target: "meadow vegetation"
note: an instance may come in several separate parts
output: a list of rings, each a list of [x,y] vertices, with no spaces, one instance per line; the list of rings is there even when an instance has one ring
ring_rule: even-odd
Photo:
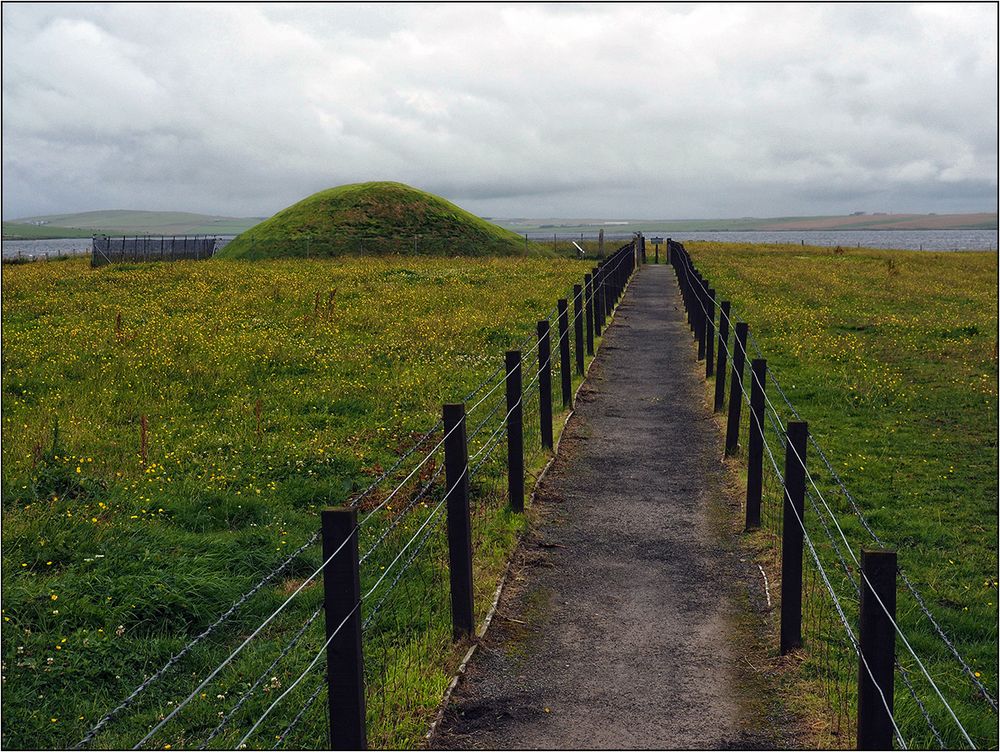
[[[439,419],[442,402],[461,400],[502,363],[503,351],[524,340],[590,265],[559,258],[450,259],[395,257],[119,265],[91,271],[84,260],[6,267],[3,276],[3,443],[2,450],[4,743],[14,748],[71,746],[107,711],[212,622],[262,575],[316,531],[318,510],[351,500]],[[997,254],[942,254],[686,243],[697,265],[750,328],[771,369],[879,536],[898,551],[901,566],[990,693],[997,693]],[[373,746],[404,747],[418,743],[461,651],[451,645],[441,530],[434,533],[409,570],[371,645],[369,729]],[[263,670],[269,674],[233,725],[243,729],[298,675],[322,640],[322,619],[272,674],[270,661],[321,603],[321,589],[309,586],[273,624],[266,645],[249,649],[149,745],[175,749],[199,745]],[[301,554],[234,617],[96,739],[97,748],[130,747],[293,590],[320,560],[315,546]],[[503,463],[488,464],[473,485],[478,619],[524,523],[505,510]],[[979,746],[997,746],[996,720],[911,601],[900,592],[900,624]],[[275,739],[305,700],[298,693],[276,711],[251,746],[320,746],[326,733],[324,703],[315,703],[291,738]],[[849,539],[859,548],[870,540],[810,453],[810,461]],[[898,688],[897,712],[909,741],[933,747],[917,709]],[[442,494],[440,482],[387,539],[395,544],[416,532]],[[802,673],[803,705],[817,700],[819,668],[806,658]],[[962,743],[936,700],[927,704],[951,747]],[[373,556],[362,582],[368,588],[399,548]],[[530,464],[537,469],[545,457],[525,418]],[[404,499],[435,478],[432,462],[405,488]],[[225,731],[213,744],[232,747],[240,738]],[[836,667],[854,682],[856,664]],[[470,448],[482,448],[491,423]],[[384,489],[361,505],[372,510]],[[394,502],[384,520],[396,522]]]
[[[342,504],[364,488],[440,418],[442,402],[460,401],[503,362],[503,352],[523,340],[590,266],[558,259],[383,258],[115,265],[92,271],[84,260],[7,267],[3,276],[3,579],[4,743],[11,747],[60,747],[74,744],[101,716],[213,621],[265,572],[317,530],[319,509]],[[400,747],[417,743],[455,665],[446,602],[439,603],[440,551],[433,543],[413,566],[412,605],[391,613],[396,636],[373,662],[391,664],[390,648],[408,669],[374,666],[384,713],[370,719],[374,745]],[[206,641],[95,740],[96,747],[130,747],[296,587],[320,560],[314,545],[255,597],[223,631]],[[248,649],[150,745],[177,749],[199,743],[320,603],[321,588],[308,587],[275,622],[265,647]],[[495,465],[473,484],[478,507],[476,582],[480,617],[523,523],[504,510],[503,466]],[[240,719],[244,727],[313,654],[305,649],[274,671]],[[326,733],[324,703],[317,703],[288,745],[320,746]],[[303,702],[297,696],[274,714],[260,744],[269,745]],[[368,562],[376,574],[390,564],[391,551]],[[429,638],[409,642],[415,624],[425,624]],[[322,643],[322,618],[311,635],[311,651]],[[435,468],[431,463],[407,486],[406,495]],[[393,534],[403,540],[415,527],[406,520]],[[535,447],[528,460],[537,468],[544,455]],[[214,744],[233,745],[239,738],[222,734]]]
[[[997,367],[997,253],[932,253],[690,242],[685,245],[698,267],[716,288],[718,300],[732,300],[734,319],[747,322],[775,377],[825,452],[876,534],[898,553],[899,564],[994,699],[997,695],[998,564]],[[900,582],[899,615],[901,626],[976,743],[990,748],[997,745],[997,715],[978,694]],[[811,446],[808,460],[855,550],[875,547]],[[906,738],[919,747],[935,746],[919,711],[897,678],[897,709]],[[949,746],[968,746],[926,683],[917,688]],[[768,393],[786,421],[791,416],[772,384]],[[856,660],[843,669],[856,675]],[[905,655],[904,645],[897,640],[897,655]]]

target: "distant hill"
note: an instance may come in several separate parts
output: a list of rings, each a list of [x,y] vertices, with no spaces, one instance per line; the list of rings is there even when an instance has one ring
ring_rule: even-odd
[[[46,215],[22,218],[3,222],[3,239],[18,239],[88,237],[96,233],[115,235],[149,234],[154,235],[236,235],[261,221],[261,218],[239,218],[183,212],[119,210],[108,210],[69,214]]]
[[[872,214],[826,217],[798,218],[789,218],[765,222],[759,229],[764,230],[942,230],[969,229],[998,229],[998,216],[995,212],[974,214]]]
[[[619,220],[550,218],[546,219],[495,219],[496,224],[516,232],[595,233],[603,228],[606,233],[630,233],[635,231],[658,232],[762,231],[841,230],[891,230],[998,229],[998,213],[978,213],[974,214],[869,214],[833,216],[714,219],[649,220],[635,219]]]
[[[218,253],[223,257],[253,259],[289,256],[316,256],[349,253],[379,254],[398,253],[464,255],[512,255],[547,252],[520,236],[473,215],[441,197],[396,182],[369,182],[345,185],[318,192],[283,210],[240,235]]]

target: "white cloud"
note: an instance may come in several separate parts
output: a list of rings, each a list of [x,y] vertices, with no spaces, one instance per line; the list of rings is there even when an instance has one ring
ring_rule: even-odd
[[[880,210],[870,199],[915,211],[996,210],[997,36],[995,8],[981,5],[318,5],[22,5],[3,8],[3,216],[115,207],[178,209],[247,215],[270,213],[316,190],[348,181],[398,179],[444,194],[472,210],[491,215],[726,216]]]

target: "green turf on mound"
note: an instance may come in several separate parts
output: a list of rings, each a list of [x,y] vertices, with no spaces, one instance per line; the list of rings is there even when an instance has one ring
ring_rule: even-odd
[[[376,254],[395,253],[449,255],[523,255],[526,251],[539,252],[532,243],[529,249],[523,237],[481,219],[440,197],[394,182],[371,182],[345,185],[316,193],[289,207],[241,234],[219,252],[221,257],[252,259],[292,256],[318,256],[351,253]]]

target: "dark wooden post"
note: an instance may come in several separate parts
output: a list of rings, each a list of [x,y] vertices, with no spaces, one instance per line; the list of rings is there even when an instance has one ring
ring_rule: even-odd
[[[588,273],[585,277],[585,319],[586,327],[587,355],[594,356],[594,312],[592,275]]]
[[[560,298],[557,303],[560,362],[561,391],[563,408],[572,407],[572,378],[571,349],[568,314],[568,301]]]
[[[553,449],[551,366],[550,325],[548,320],[537,321],[539,376],[539,403],[541,444],[544,449]]]
[[[522,381],[521,364],[521,353],[517,350],[506,351],[505,361],[506,371],[508,484],[509,505],[512,511],[519,513],[524,511],[524,465],[523,442],[523,406],[521,400]]]
[[[692,276],[692,271],[686,254],[681,253],[681,258],[682,268],[684,272],[683,277],[684,281],[683,288],[683,292],[685,308],[688,323],[694,333],[694,326],[691,293],[692,284],[691,280]]]
[[[614,262],[617,254],[613,254],[608,260],[602,268],[602,287],[604,291],[603,297],[605,306],[604,314],[605,320],[609,320],[612,315],[615,303],[614,274]]]
[[[739,426],[743,399],[742,386],[746,352],[746,345],[748,330],[748,324],[744,322],[737,322],[734,340],[734,348],[729,401],[725,452],[725,456],[733,456],[738,452],[739,432]]]
[[[716,372],[714,411],[719,413],[724,408],[725,392],[727,357],[727,342],[729,334],[729,327],[730,301],[722,301],[720,308],[718,339],[718,346]]]
[[[766,359],[753,359],[751,367],[750,414],[747,460],[746,519],[746,530],[752,530],[760,527],[760,513],[762,490],[763,445],[764,415],[766,375]]]
[[[806,422],[789,422],[787,428],[787,443],[785,460],[782,547],[780,636],[780,654],[784,655],[794,649],[802,646],[801,624],[802,620],[802,566],[804,531],[805,466],[808,429]]]
[[[584,346],[583,295],[583,289],[581,285],[574,285],[573,312],[576,370],[579,375],[584,375]]]
[[[857,746],[858,750],[891,750],[893,742],[894,680],[896,597],[896,552],[889,550],[863,551],[861,555],[861,568],[862,572],[859,620],[859,648]]]
[[[707,300],[707,284],[701,278],[700,274],[696,274],[696,288],[695,292],[696,304],[696,334],[698,343],[697,352],[697,360],[705,359],[707,350],[706,346],[707,324],[708,317],[707,314],[708,307]]]
[[[599,266],[593,268],[592,275],[592,294],[594,309],[594,324],[595,336],[601,336],[603,325],[603,295],[601,281],[601,270]]]
[[[357,509],[322,510],[321,517],[325,624],[328,643],[326,648],[330,745],[331,750],[365,750],[367,746],[361,619],[361,595],[358,556]]]
[[[705,357],[706,365],[706,378],[713,376],[715,364],[715,327],[714,323],[716,302],[715,298],[716,292],[714,289],[708,289],[706,299],[707,315],[705,325],[705,338],[706,353]]]
[[[469,490],[468,451],[464,403],[444,404],[443,412],[445,439],[446,480],[448,497],[446,506],[453,631],[453,639],[457,641],[474,634],[471,526],[469,508]]]

